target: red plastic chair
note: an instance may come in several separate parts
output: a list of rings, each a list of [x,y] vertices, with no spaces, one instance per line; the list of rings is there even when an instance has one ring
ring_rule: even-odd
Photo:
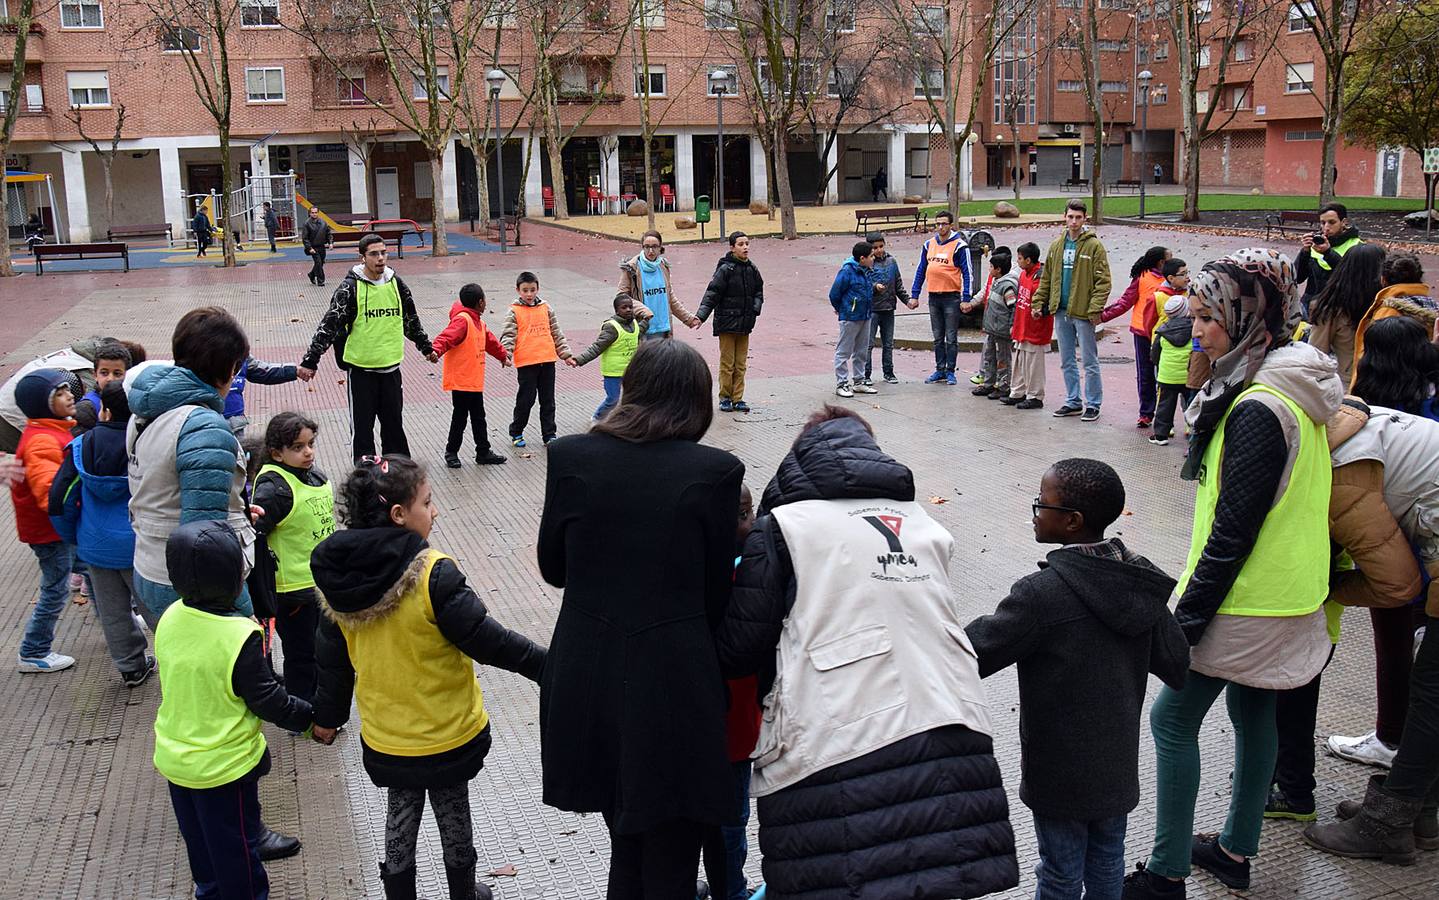
[[[555,200],[552,187],[542,187],[542,198],[543,212],[547,214],[553,214],[555,210]]]
[[[594,186],[587,187],[587,212],[592,213],[603,213],[605,200],[603,194]]]
[[[660,204],[661,211],[667,207],[671,210],[677,210],[677,200],[675,194],[669,185],[663,183],[659,184]]]

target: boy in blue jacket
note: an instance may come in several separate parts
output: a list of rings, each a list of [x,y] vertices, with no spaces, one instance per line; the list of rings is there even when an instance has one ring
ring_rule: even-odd
[[[112,379],[99,390],[100,407],[97,425],[70,443],[49,495],[50,518],[61,539],[75,546],[78,557],[89,566],[95,607],[110,655],[126,687],[134,688],[144,683],[155,670],[154,658],[147,655],[147,640],[132,611],[145,608],[134,594],[132,571],[135,539],[128,512],[130,497],[125,436],[130,413],[122,381]]]
[[[871,342],[870,322],[875,295],[882,290],[873,273],[874,254],[872,245],[867,241],[860,241],[853,246],[851,259],[845,261],[837,274],[829,294],[830,301],[838,316],[840,329],[835,352],[836,395],[850,399],[856,393],[874,394],[878,391],[864,378]]]
[[[297,381],[297,367],[293,365],[267,362],[248,356],[232,379],[230,390],[226,396],[222,414],[235,434],[242,435],[250,420],[245,412],[245,400],[244,393],[247,383],[275,385]]]

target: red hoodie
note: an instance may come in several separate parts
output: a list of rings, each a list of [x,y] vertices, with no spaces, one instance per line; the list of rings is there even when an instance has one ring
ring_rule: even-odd
[[[1053,316],[1043,316],[1037,319],[1031,315],[1032,298],[1041,280],[1043,264],[1038,262],[1030,272],[1021,271],[1019,282],[1011,335],[1015,341],[1044,346],[1049,346],[1053,335]]]

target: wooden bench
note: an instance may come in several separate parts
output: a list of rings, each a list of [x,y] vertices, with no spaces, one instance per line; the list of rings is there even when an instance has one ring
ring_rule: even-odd
[[[1266,240],[1270,239],[1273,233],[1277,231],[1282,236],[1287,236],[1292,233],[1303,233],[1319,231],[1319,212],[1295,211],[1284,210],[1275,215],[1269,215],[1265,217]]]
[[[1140,191],[1141,183],[1139,179],[1118,179],[1110,184],[1110,191],[1116,193],[1120,191],[1126,191],[1132,194],[1136,194]]]
[[[403,240],[406,235],[417,233],[407,226],[402,227],[382,227],[365,231],[351,232],[338,232],[332,233],[332,242],[335,247],[348,246],[357,246],[362,238],[369,234],[376,234],[381,237],[386,245],[396,248],[398,258],[403,259]],[[419,246],[423,246],[423,238],[421,234]]]
[[[509,246],[516,247],[520,245],[520,232],[522,217],[508,216],[500,217],[490,217],[485,230],[486,238],[497,244],[500,240],[502,227]]]
[[[341,213],[331,214],[330,218],[337,224],[351,226],[360,226],[368,222],[373,218],[369,212],[361,212],[359,213]]]
[[[118,258],[124,260],[124,271],[129,272],[128,244],[122,242],[93,242],[85,243],[43,244],[35,245],[31,250],[36,263],[36,275],[43,275],[43,260],[47,258],[56,259],[108,259]]]
[[[894,224],[908,225],[918,232],[925,230],[927,225],[927,217],[917,205],[896,207],[860,209],[855,211],[857,224],[855,234],[860,235],[864,234],[875,224],[889,225]]]
[[[169,246],[173,247],[173,229],[171,223],[146,223],[129,225],[114,226],[107,229],[107,241],[114,242],[120,238],[153,237],[165,237]]]
[[[1073,189],[1077,189],[1087,191],[1091,188],[1089,179],[1075,179],[1071,178],[1064,181],[1061,185],[1061,190],[1067,192]]]

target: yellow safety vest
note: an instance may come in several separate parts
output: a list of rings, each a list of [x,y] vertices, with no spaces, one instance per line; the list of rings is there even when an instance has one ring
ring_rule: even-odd
[[[233,691],[232,680],[235,661],[246,639],[262,630],[251,618],[218,615],[175,602],[167,608],[155,630],[155,653],[160,671],[162,698],[154,725],[155,739],[154,766],[166,779],[185,788],[200,789],[216,787],[239,779],[258,764],[267,748],[258,718]]]
[[[1332,246],[1331,249],[1337,254],[1342,257],[1351,249],[1362,241],[1357,237],[1352,237],[1341,244]],[[1310,247],[1309,252],[1316,265],[1326,271],[1330,271],[1332,268],[1325,259],[1323,254]]]
[[[290,512],[274,528],[268,537],[268,545],[277,557],[276,589],[281,592],[299,591],[314,587],[315,583],[310,567],[310,555],[317,544],[335,531],[334,498],[330,484],[312,486],[304,483],[282,467],[267,463],[261,467],[259,474],[272,473],[282,478],[290,489],[293,500]]]
[[[343,358],[347,364],[366,369],[386,369],[400,364],[403,359],[404,336],[403,311],[396,278],[392,278],[380,286],[356,277],[355,284],[356,314],[346,341]]]
[[[1241,392],[1224,416],[1206,450],[1195,505],[1193,534],[1186,567],[1175,590],[1181,597],[1207,543],[1212,529],[1220,486],[1220,474],[1227,419],[1237,404],[1252,394],[1264,391],[1281,399],[1298,420],[1300,447],[1284,492],[1267,515],[1252,548],[1218,612],[1224,615],[1287,617],[1306,615],[1318,609],[1327,597],[1330,554],[1328,518],[1332,471],[1324,424],[1312,421],[1288,396],[1268,386],[1256,384]]]
[[[600,354],[602,376],[616,377],[623,375],[638,347],[640,330],[636,320],[629,322],[631,330],[627,331],[619,320],[616,318],[611,320],[615,327],[617,334],[616,340]]]

